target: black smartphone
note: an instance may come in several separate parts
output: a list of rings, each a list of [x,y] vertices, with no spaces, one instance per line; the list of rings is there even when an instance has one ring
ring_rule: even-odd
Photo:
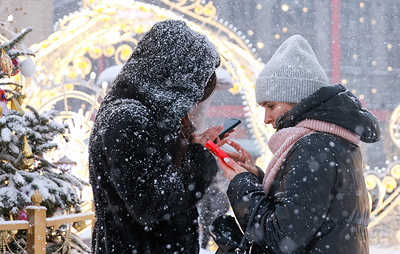
[[[221,139],[222,139],[224,135],[232,130],[241,123],[241,120],[236,119],[232,118],[230,118],[225,122],[224,122],[223,126],[223,130],[219,133],[218,137]]]

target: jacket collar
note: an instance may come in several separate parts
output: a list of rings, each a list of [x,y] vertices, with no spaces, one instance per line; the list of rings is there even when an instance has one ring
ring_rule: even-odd
[[[369,143],[377,142],[380,138],[380,130],[377,119],[371,112],[364,108],[356,96],[355,96],[343,86],[339,84],[321,88],[302,101],[277,120],[276,126],[280,129],[294,126],[300,122],[307,119],[312,119],[335,124],[360,136],[361,141]]]

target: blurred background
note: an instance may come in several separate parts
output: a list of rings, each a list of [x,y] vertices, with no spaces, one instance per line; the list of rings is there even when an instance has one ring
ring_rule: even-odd
[[[375,212],[372,216],[374,230],[371,234],[374,244],[396,248],[400,245],[398,184],[400,175],[400,1],[394,0],[220,0],[209,1],[193,0],[143,0],[139,1],[85,0],[2,0],[0,6],[0,34],[9,39],[26,27],[32,27],[33,31],[24,38],[24,46],[36,54],[33,58],[36,72],[32,77],[21,77],[19,81],[26,84],[27,104],[36,106],[41,111],[53,108],[65,113],[59,120],[69,124],[70,143],[60,143],[60,151],[53,155],[56,160],[65,155],[77,162],[71,171],[87,179],[87,140],[99,103],[112,85],[112,81],[142,36],[155,22],[167,18],[183,19],[189,22],[192,28],[207,35],[216,46],[223,57],[222,65],[217,71],[219,86],[211,99],[199,107],[193,118],[199,131],[213,125],[220,124],[230,117],[240,119],[242,123],[231,136],[259,159],[259,165],[265,165],[270,155],[265,143],[273,131],[263,126],[262,111],[254,103],[252,87],[259,72],[275,51],[286,39],[295,34],[300,34],[309,42],[332,83],[342,83],[362,101],[363,105],[375,114],[379,121],[382,133],[382,140],[371,145],[362,143],[367,185],[370,191]]]

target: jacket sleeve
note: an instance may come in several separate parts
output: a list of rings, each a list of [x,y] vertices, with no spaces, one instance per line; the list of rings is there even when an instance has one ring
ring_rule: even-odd
[[[257,208],[257,215],[251,223],[250,238],[267,253],[297,253],[317,234],[320,227],[326,218],[327,212],[334,197],[332,190],[335,184],[336,166],[334,157],[328,148],[323,145],[303,139],[299,141],[287,155],[285,166],[279,170],[273,186],[278,189],[272,190],[274,195],[265,196],[261,194],[263,190],[256,177],[249,173],[242,173],[235,177],[231,182],[227,192],[236,216],[243,230],[246,228],[250,214],[258,200],[263,199],[262,204]]]
[[[126,207],[133,219],[142,224],[147,225],[160,220],[167,220],[171,217],[193,208],[202,196],[218,169],[215,159],[200,144],[189,144],[187,151],[187,160],[178,167],[174,167],[174,162],[170,144],[173,137],[160,130],[159,125],[150,123],[146,116],[139,118],[130,114],[130,112],[120,112],[121,116],[112,121],[103,136],[103,144],[105,155],[109,170],[109,180]]]

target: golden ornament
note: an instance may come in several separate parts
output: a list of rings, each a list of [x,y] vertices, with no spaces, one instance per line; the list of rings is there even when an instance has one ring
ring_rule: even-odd
[[[2,49],[2,53],[0,59],[1,70],[10,78],[12,76],[13,68],[12,60],[11,60],[10,56],[5,53],[4,49]]]
[[[73,227],[78,231],[79,231],[83,230],[86,226],[86,222],[84,221],[78,221],[73,223]]]
[[[24,144],[22,154],[24,157],[28,157],[32,156],[32,150],[28,143],[26,136],[24,136]]]

